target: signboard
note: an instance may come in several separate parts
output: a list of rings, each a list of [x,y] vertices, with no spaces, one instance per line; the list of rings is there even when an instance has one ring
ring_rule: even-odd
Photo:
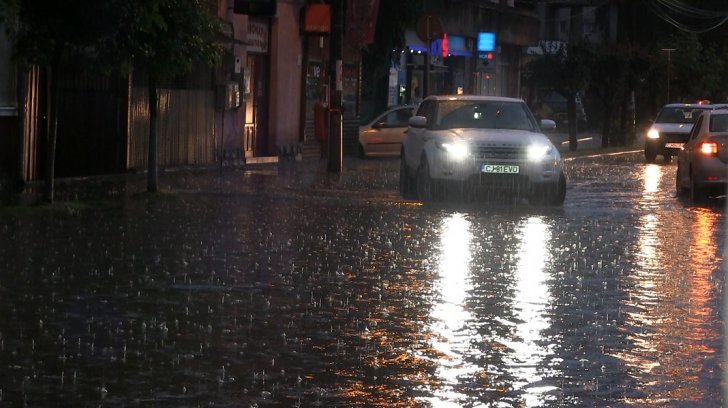
[[[422,15],[418,20],[416,26],[416,31],[418,36],[422,41],[426,43],[434,39],[442,37],[443,31],[444,33],[442,24],[440,20],[437,16],[431,15]]]
[[[267,22],[257,20],[249,19],[248,23],[247,40],[248,44],[247,51],[250,52],[267,54],[269,46],[269,28]]]
[[[306,5],[304,21],[304,31],[308,33],[329,33],[331,30],[331,8],[330,4],[313,3]]]
[[[495,34],[491,32],[478,32],[477,47],[477,51],[482,52],[488,52],[495,51],[496,41]]]
[[[392,66],[389,71],[388,92],[388,101],[387,106],[393,106],[398,104],[398,93],[399,73],[397,69]]]

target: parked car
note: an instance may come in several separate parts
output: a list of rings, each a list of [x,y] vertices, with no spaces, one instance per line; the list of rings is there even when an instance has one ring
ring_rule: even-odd
[[[654,162],[658,155],[662,155],[666,162],[670,161],[672,156],[676,155],[687,141],[694,122],[702,112],[714,109],[714,105],[708,104],[669,104],[661,108],[655,120],[648,130],[645,139],[644,153],[646,161],[649,163]]]
[[[399,156],[402,142],[405,136],[405,132],[408,126],[408,120],[413,115],[414,106],[405,105],[391,108],[377,115],[359,128],[359,153],[360,157],[372,157]]]
[[[725,194],[728,177],[728,109],[705,111],[701,114],[690,133],[687,141],[677,156],[676,191],[678,196],[685,196],[689,191],[692,202],[699,202],[714,194]]]
[[[558,127],[564,131],[568,131],[568,119],[567,98],[558,92],[550,92],[543,97],[536,113],[543,119],[551,119],[555,121]],[[580,96],[577,92],[575,96],[576,115],[578,127],[584,129],[587,125],[587,116]]]
[[[449,198],[450,194],[461,194],[465,197],[476,197],[484,192],[506,191],[510,194],[527,198],[535,204],[561,205],[564,201],[566,190],[566,180],[559,151],[542,132],[540,128],[553,129],[556,124],[551,120],[542,120],[540,126],[524,101],[520,99],[503,97],[458,95],[454,96],[429,96],[421,103],[416,114],[409,121],[409,126],[403,145],[400,172],[400,192],[406,198],[417,198],[426,201]]]

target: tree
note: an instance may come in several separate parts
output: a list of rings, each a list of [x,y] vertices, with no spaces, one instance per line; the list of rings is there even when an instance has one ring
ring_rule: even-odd
[[[214,38],[222,33],[221,23],[211,12],[208,6],[200,0],[131,0],[124,3],[118,39],[120,54],[124,57],[127,67],[141,67],[147,75],[148,100],[150,112],[149,129],[147,192],[158,192],[157,134],[158,87],[176,76],[189,72],[195,62],[203,62],[213,66],[219,61],[221,53],[221,45],[214,42]]]
[[[629,61],[624,50],[617,46],[611,45],[604,45],[597,48],[591,66],[591,73],[597,80],[590,82],[589,89],[597,103],[601,117],[599,121],[601,125],[602,147],[611,146],[612,126],[621,103],[627,86],[627,73],[629,69]]]
[[[588,83],[590,63],[592,56],[591,52],[585,45],[578,43],[548,43],[544,42],[540,45],[544,53],[528,63],[525,70],[524,79],[534,88],[543,92],[557,91],[567,99],[567,115],[569,126],[569,146],[571,151],[575,151],[577,147],[577,128],[576,95],[584,89]]]

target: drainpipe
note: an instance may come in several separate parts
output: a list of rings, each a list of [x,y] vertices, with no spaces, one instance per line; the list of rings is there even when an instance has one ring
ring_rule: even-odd
[[[332,0],[332,30],[330,40],[330,71],[329,69],[330,84],[329,91],[331,96],[329,103],[330,130],[329,131],[329,155],[327,168],[329,172],[337,173],[341,173],[343,165],[342,162],[343,114],[342,110],[343,74],[342,46],[343,24],[343,0]]]

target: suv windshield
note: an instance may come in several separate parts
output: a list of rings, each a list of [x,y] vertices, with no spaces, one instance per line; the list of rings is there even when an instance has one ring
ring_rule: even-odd
[[[434,129],[476,128],[483,129],[507,129],[535,131],[537,127],[535,120],[523,103],[515,102],[487,101],[449,100],[438,104],[437,119],[433,125]]]
[[[689,124],[693,124],[702,112],[710,108],[675,107],[666,107],[661,110],[655,122],[662,123]]]

